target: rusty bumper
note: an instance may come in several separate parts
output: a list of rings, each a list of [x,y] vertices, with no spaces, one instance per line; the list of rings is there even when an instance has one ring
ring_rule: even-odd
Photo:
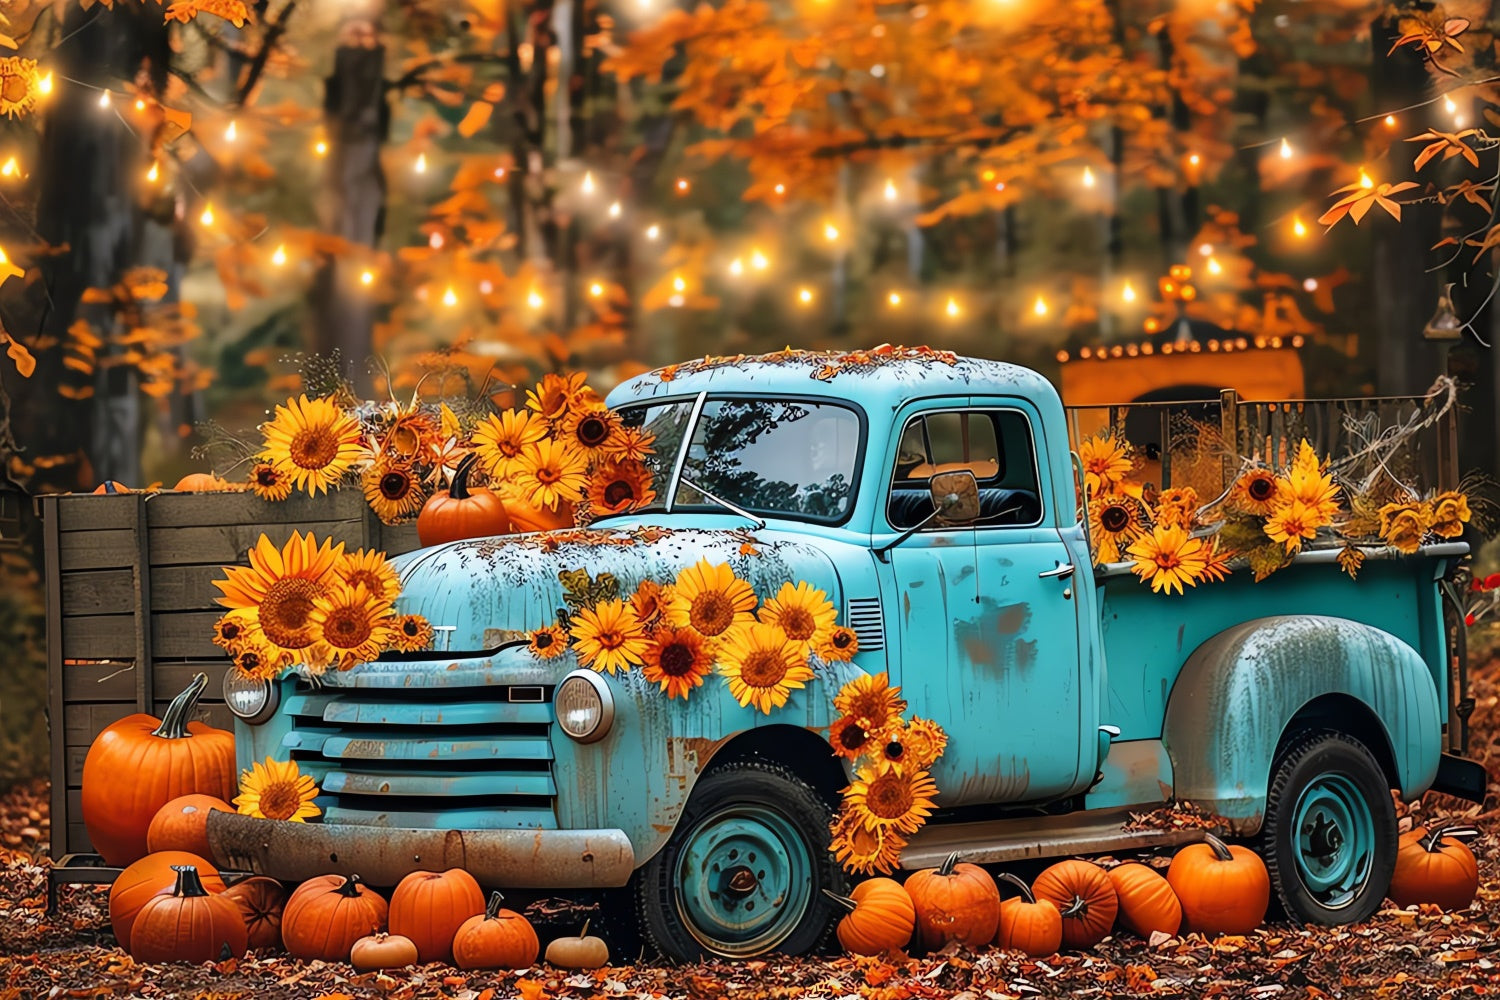
[[[575,889],[625,886],[635,867],[634,849],[623,831],[615,829],[583,830],[442,830],[374,827],[348,824],[296,823],[261,819],[220,811],[210,811],[206,832],[215,860],[228,870],[249,871],[295,882],[325,874],[359,874],[366,883],[391,887],[412,871],[464,868],[485,886],[499,888]]]

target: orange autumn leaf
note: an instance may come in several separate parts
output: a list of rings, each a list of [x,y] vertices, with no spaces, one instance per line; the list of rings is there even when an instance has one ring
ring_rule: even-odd
[[[250,18],[249,10],[241,0],[184,0],[174,3],[167,9],[165,19],[168,23],[174,20],[183,23],[191,22],[200,13],[208,13],[219,17],[229,22],[238,28],[243,26]]]
[[[475,101],[457,127],[457,131],[466,138],[473,136],[489,122],[493,109],[493,105],[485,101]]]
[[[14,362],[19,373],[24,377],[30,378],[36,367],[35,359],[23,344],[6,334],[5,338],[8,342],[6,353]]]
[[[1444,161],[1461,154],[1472,166],[1479,167],[1479,161],[1476,151],[1463,141],[1467,137],[1472,136],[1479,137],[1479,129],[1469,128],[1456,133],[1448,133],[1431,129],[1417,136],[1410,137],[1405,141],[1418,142],[1433,140],[1418,155],[1414,161],[1414,169],[1419,170],[1441,152]]]
[[[525,978],[517,979],[516,986],[520,1000],[546,1000],[550,996],[541,982]]]
[[[1333,195],[1345,195],[1318,219],[1319,224],[1331,227],[1347,215],[1358,225],[1371,208],[1377,205],[1399,222],[1401,216],[1400,205],[1389,196],[1418,187],[1416,183],[1407,181],[1394,184],[1386,183],[1368,186],[1360,180],[1339,189]]]

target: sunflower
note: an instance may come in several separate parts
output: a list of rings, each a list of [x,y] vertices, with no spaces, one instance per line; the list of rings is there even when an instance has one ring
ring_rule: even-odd
[[[619,414],[602,405],[574,406],[562,422],[560,434],[563,441],[588,455],[605,447],[622,426]]]
[[[1430,503],[1432,515],[1430,529],[1438,536],[1451,539],[1461,537],[1465,523],[1469,522],[1472,516],[1466,495],[1456,491],[1444,491],[1433,498]]]
[[[343,581],[351,585],[361,584],[377,599],[394,602],[400,592],[400,583],[395,569],[383,552],[369,549],[362,549],[352,554],[346,554],[342,562],[336,567],[335,572]]]
[[[1159,497],[1154,518],[1155,524],[1161,526],[1175,526],[1190,530],[1197,524],[1198,495],[1191,486],[1166,490]]]
[[[292,482],[289,476],[279,471],[272,463],[261,461],[253,467],[248,478],[249,489],[262,499],[273,502],[279,502],[288,498],[292,490]]]
[[[1303,540],[1316,538],[1319,521],[1316,511],[1300,500],[1294,499],[1277,506],[1264,525],[1265,534],[1273,540],[1283,545],[1288,553],[1300,551]]]
[[[526,399],[527,407],[537,413],[550,424],[558,424],[566,417],[571,407],[591,395],[586,385],[586,373],[576,372],[568,375],[546,374],[534,389],[528,390]]]
[[[1207,559],[1205,548],[1201,540],[1190,537],[1182,527],[1157,527],[1134,542],[1127,551],[1134,561],[1133,572],[1144,580],[1150,580],[1153,591],[1183,592],[1183,584],[1195,586],[1204,569]]]
[[[359,424],[328,397],[312,400],[304,395],[276,407],[274,419],[262,425],[264,447],[259,457],[272,462],[278,470],[289,475],[296,487],[316,494],[337,483],[340,478],[361,455]]]
[[[370,464],[361,475],[361,484],[364,495],[371,508],[383,523],[390,525],[399,524],[419,513],[428,498],[418,476],[412,466],[396,462],[387,455]]]
[[[310,531],[305,537],[295,531],[284,547],[277,549],[263,533],[249,555],[250,567],[226,567],[226,579],[213,582],[224,594],[215,601],[226,608],[255,608],[258,623],[272,654],[312,655],[318,632],[309,619],[316,599],[324,596],[343,556],[344,544],[332,545],[331,538],[318,545]]]
[[[1242,512],[1263,517],[1270,515],[1280,501],[1278,479],[1270,469],[1256,468],[1245,472],[1236,481],[1232,489],[1229,500],[1231,506]]]
[[[415,652],[429,648],[433,642],[434,631],[430,623],[424,616],[417,614],[405,614],[397,617],[395,621],[395,635],[391,645],[400,652]]]
[[[1387,503],[1380,508],[1380,537],[1388,545],[1406,554],[1415,553],[1420,547],[1424,537],[1432,526],[1432,511],[1429,505],[1413,499],[1405,502]]]
[[[859,642],[857,634],[850,628],[843,626],[835,626],[829,633],[825,639],[815,650],[817,656],[825,662],[849,662],[858,651]]]
[[[588,494],[591,511],[597,518],[625,512],[652,502],[656,496],[651,486],[652,480],[651,473],[644,464],[636,461],[622,462],[605,461],[599,465],[589,478]]]
[[[521,461],[521,468],[515,477],[515,483],[533,506],[555,511],[560,501],[579,501],[588,485],[586,458],[580,453],[552,439],[544,439],[526,446]]]
[[[898,724],[879,733],[873,738],[867,755],[872,765],[878,770],[887,767],[906,768],[911,767],[911,754],[907,739],[907,727],[903,724]]]
[[[36,107],[39,91],[39,77],[36,60],[10,55],[0,59],[0,113],[12,118],[24,116]]]
[[[834,700],[835,709],[844,715],[862,718],[871,731],[883,730],[894,724],[907,709],[907,704],[900,696],[900,688],[890,688],[887,673],[883,672],[875,675],[862,674],[846,683]]]
[[[655,436],[642,428],[622,426],[600,446],[600,451],[605,457],[622,462],[635,461],[644,462],[646,458],[654,454],[653,447]]]
[[[920,828],[932,811],[932,801],[938,792],[936,784],[926,771],[887,766],[883,768],[861,768],[844,794],[845,805],[867,827],[873,829],[891,829],[910,834]]]
[[[1080,443],[1078,453],[1085,472],[1086,496],[1114,492],[1117,485],[1121,483],[1133,467],[1128,443],[1115,438],[1112,432],[1088,438]]]
[[[795,584],[790,582],[784,583],[775,596],[767,600],[758,612],[759,621],[780,628],[787,638],[807,648],[816,648],[826,641],[835,624],[837,612],[823,590],[813,588],[811,584],[802,581]]]
[[[528,647],[534,656],[543,660],[553,659],[564,654],[568,650],[569,637],[567,632],[558,622],[551,625],[528,632]]]
[[[329,588],[326,595],[315,600],[309,621],[320,633],[322,641],[341,670],[376,659],[385,648],[394,645],[396,637],[395,620],[391,602],[371,593],[364,585],[340,582]]]
[[[648,633],[655,631],[663,622],[667,609],[672,599],[673,589],[671,585],[662,585],[648,579],[641,582],[629,598],[630,607]]]
[[[240,781],[240,794],[232,801],[240,814],[258,818],[298,822],[320,815],[321,810],[314,803],[318,790],[312,776],[301,774],[295,761],[279,762],[267,757],[264,764],[254,762],[250,771],[242,771]]]
[[[877,734],[868,729],[864,719],[852,716],[840,716],[831,724],[828,740],[836,755],[853,761],[869,752],[872,739]]]
[[[1300,502],[1307,508],[1317,528],[1330,524],[1338,511],[1338,487],[1333,484],[1331,476],[1323,473],[1315,451],[1305,439],[1300,444],[1298,454],[1286,476],[1277,480],[1278,494],[1283,503]]]
[[[485,470],[493,479],[502,480],[520,472],[522,468],[522,456],[527,446],[540,441],[547,436],[547,427],[543,420],[527,409],[490,415],[475,428],[472,438],[474,450]]]
[[[215,622],[213,642],[232,656],[249,641],[258,641],[258,624],[255,610],[251,608],[240,608],[229,611]]]
[[[730,630],[722,643],[720,669],[732,694],[741,706],[751,706],[768,715],[773,709],[785,705],[792,690],[802,688],[815,674],[807,667],[805,647],[788,639],[782,631],[774,626],[753,622]]]
[[[1140,501],[1122,494],[1105,494],[1089,501],[1089,523],[1091,537],[1095,545],[1095,563],[1100,565],[1120,561],[1122,548],[1127,547],[1146,530],[1146,510]]]
[[[644,654],[642,675],[648,682],[657,683],[669,698],[681,697],[685,700],[692,689],[702,685],[704,677],[712,671],[714,660],[713,648],[710,642],[693,630],[685,628],[663,627],[651,637]]]
[[[691,627],[707,637],[720,636],[734,626],[752,622],[757,599],[749,583],[737,577],[727,563],[712,564],[704,559],[682,571],[677,577],[673,589],[672,602],[668,609],[668,620],[674,625]]]
[[[640,665],[649,642],[639,620],[621,599],[612,599],[599,602],[590,608],[582,608],[574,618],[570,633],[575,642],[580,663],[600,672],[628,671],[632,664]]]
[[[907,839],[892,829],[872,829],[864,824],[852,810],[843,809],[832,824],[830,849],[841,866],[852,873],[869,874],[890,873],[899,866],[901,852],[907,845]]]
[[[430,439],[438,433],[438,427],[429,415],[411,410],[402,410],[395,417],[389,428],[381,436],[381,452],[398,463],[409,464],[425,453]]]
[[[261,680],[274,680],[286,665],[282,660],[277,658],[263,642],[247,642],[234,655],[234,666],[243,675]]]
[[[946,732],[936,722],[918,717],[914,717],[906,724],[902,741],[905,747],[908,766],[920,769],[928,769],[941,757],[946,748],[948,738]]]

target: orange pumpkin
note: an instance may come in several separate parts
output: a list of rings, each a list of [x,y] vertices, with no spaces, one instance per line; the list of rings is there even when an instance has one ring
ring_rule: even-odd
[[[151,821],[147,830],[146,843],[148,852],[171,850],[186,851],[207,858],[212,856],[206,833],[207,816],[211,809],[234,813],[236,809],[224,800],[210,795],[190,794],[174,798],[161,807]]]
[[[174,866],[191,866],[196,869],[200,883],[211,892],[224,892],[225,885],[213,865],[201,857],[181,851],[165,851],[147,856],[133,863],[117,876],[110,890],[108,908],[112,928],[118,943],[123,947],[129,948],[132,927],[145,903],[158,894],[170,891],[177,882]]]
[[[998,928],[1000,893],[993,879],[979,865],[959,863],[957,853],[952,853],[939,868],[919,870],[910,876],[905,885],[914,905],[918,941],[926,950],[936,950],[955,940],[973,949],[992,942]]]
[[[208,681],[207,674],[197,673],[190,685],[173,700],[160,720],[144,713],[133,714],[107,727],[93,741],[86,756],[82,773],[82,815],[91,843],[109,866],[126,866],[147,854],[147,829],[160,809],[168,802],[183,795],[198,793],[226,800],[236,794],[235,745],[233,733],[195,721],[187,721]]]
[[[454,474],[449,490],[437,492],[426,502],[416,520],[419,542],[425,547],[465,539],[507,534],[511,532],[511,520],[499,496],[488,489],[469,487],[468,478],[477,457],[471,454],[461,461]]]
[[[144,904],[131,929],[129,951],[132,957],[141,962],[179,962],[200,963],[242,957],[247,949],[247,932],[236,906],[207,890],[193,865],[173,866],[176,880],[170,892],[155,895]]]
[[[521,913],[500,907],[504,897],[498,892],[493,892],[483,913],[468,918],[460,925],[452,940],[453,963],[460,969],[525,969],[535,963],[540,951],[540,943],[534,928]]]
[[[130,488],[122,484],[115,481],[107,481],[97,486],[92,492],[94,495],[115,494],[127,494],[133,492]]]
[[[506,509],[512,525],[512,530],[518,533],[538,532],[573,527],[575,523],[575,507],[570,501],[560,499],[556,511],[531,504],[525,500],[512,497],[506,500]]]
[[[469,918],[486,913],[486,903],[482,891],[476,880],[463,869],[450,869],[442,873],[420,871],[409,874],[399,883],[392,896],[389,914],[389,928],[392,934],[400,934],[412,939],[417,947],[421,963],[452,960],[454,939],[458,931]]]
[[[288,895],[286,888],[276,879],[263,876],[252,876],[236,883],[225,890],[222,896],[237,907],[246,926],[249,947],[253,949],[278,950],[282,948],[281,922]]]
[[[600,937],[587,935],[589,923],[586,919],[578,936],[566,936],[557,938],[548,943],[544,956],[545,961],[556,968],[583,970],[599,969],[608,965],[610,956],[607,944]]]
[[[285,948],[292,957],[330,961],[346,961],[356,940],[385,928],[388,912],[387,901],[360,881],[359,876],[324,875],[304,882],[289,898],[282,912],[281,931]]]
[[[191,473],[181,478],[173,489],[182,492],[223,492],[235,490],[235,486],[211,473]]]
[[[1467,909],[1477,894],[1478,882],[1477,862],[1473,853],[1464,841],[1478,836],[1479,832],[1475,827],[1435,827],[1431,832],[1419,826],[1400,837],[1395,867],[1388,891],[1389,898],[1401,907],[1422,903],[1434,903],[1447,911]]]
[[[1263,860],[1250,849],[1237,845],[1227,845],[1213,835],[1205,833],[1205,842],[1186,845],[1174,855],[1166,878],[1180,901],[1184,925],[1190,930],[1206,934],[1245,934],[1257,928],[1264,920],[1270,897],[1270,877]]]
[[[893,879],[876,877],[866,880],[855,886],[848,897],[840,896],[828,890],[822,891],[849,912],[839,922],[836,931],[840,944],[852,955],[875,956],[905,948],[911,939],[916,920],[915,906],[906,888]]]
[[[408,938],[383,932],[359,938],[350,948],[349,961],[357,972],[367,972],[385,969],[404,968],[416,963],[418,958],[416,945]]]
[[[1118,909],[1117,895],[1108,875],[1098,866],[1084,860],[1070,859],[1055,864],[1043,871],[1033,883],[1032,890],[1036,897],[1054,903],[1062,918],[1062,943],[1069,948],[1081,949],[1093,947],[1110,934]]]
[[[1012,884],[1018,889],[1020,896],[1002,900],[999,925],[996,943],[999,947],[1019,950],[1031,957],[1043,957],[1056,954],[1061,947],[1063,935],[1063,923],[1061,915],[1056,906],[1048,900],[1038,900],[1024,881],[1009,873],[1001,873],[997,878]]]
[[[1124,927],[1139,936],[1149,940],[1153,932],[1159,931],[1170,936],[1176,935],[1181,926],[1182,912],[1181,905],[1168,882],[1156,871],[1143,864],[1127,863],[1109,870],[1107,874],[1116,892],[1119,904],[1118,919]]]

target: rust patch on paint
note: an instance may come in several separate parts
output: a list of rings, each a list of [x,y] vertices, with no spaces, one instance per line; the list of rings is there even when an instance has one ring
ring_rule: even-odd
[[[968,634],[957,637],[963,648],[968,659],[975,665],[988,666],[998,666],[998,659],[995,647],[989,642],[978,636]]]
[[[1016,635],[1025,631],[1031,617],[1031,609],[1026,602],[1002,606],[998,611],[995,617],[995,624],[998,631],[1004,635]]]

